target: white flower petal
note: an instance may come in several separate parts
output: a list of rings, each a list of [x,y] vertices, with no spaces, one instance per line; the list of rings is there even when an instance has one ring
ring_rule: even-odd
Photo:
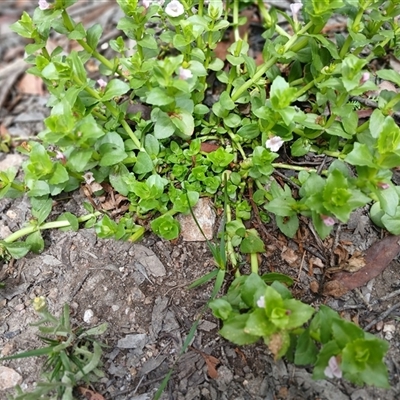
[[[193,76],[192,72],[188,69],[181,67],[179,69],[179,79],[186,80],[192,78]]]
[[[45,0],[39,0],[38,5],[41,10],[46,10],[50,8],[50,4]]]
[[[266,141],[266,148],[267,148],[273,152],[277,152],[280,149],[284,142],[279,136],[274,136],[272,137]]]
[[[173,0],[166,6],[165,11],[170,17],[177,17],[181,16],[184,12],[185,11],[183,5],[177,0]]]
[[[265,308],[265,298],[264,296],[260,296],[260,297],[257,301],[257,306],[261,308]]]

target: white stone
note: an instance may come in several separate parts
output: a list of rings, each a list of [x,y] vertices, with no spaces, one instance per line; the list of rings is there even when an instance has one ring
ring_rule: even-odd
[[[19,374],[14,370],[10,368],[4,366],[0,366],[0,391],[6,390],[14,387],[22,382],[22,378],[20,374]]]
[[[214,232],[214,228],[216,219],[216,215],[214,210],[209,199],[207,198],[200,198],[197,204],[193,209],[194,214],[207,239],[210,240],[213,238]],[[181,236],[184,241],[205,241],[205,239],[198,227],[191,214],[185,215],[181,214],[176,217],[180,223],[181,227]]]
[[[94,315],[94,313],[91,309],[87,309],[84,314],[83,318],[84,322],[89,323],[92,319]]]

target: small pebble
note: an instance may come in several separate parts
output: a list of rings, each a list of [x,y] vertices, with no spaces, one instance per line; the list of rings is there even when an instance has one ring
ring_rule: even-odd
[[[90,323],[94,315],[94,313],[91,309],[87,309],[84,314],[83,318],[84,322],[89,323]]]

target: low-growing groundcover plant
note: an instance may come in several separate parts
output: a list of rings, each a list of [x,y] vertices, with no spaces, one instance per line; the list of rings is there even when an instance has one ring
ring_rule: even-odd
[[[25,13],[12,27],[15,32],[31,40],[26,49],[29,72],[42,78],[50,94],[48,103],[52,113],[45,121],[46,128],[34,140],[22,143],[17,149],[28,157],[21,182],[13,169],[0,173],[0,197],[28,195],[32,206],[32,217],[27,226],[0,242],[2,257],[23,257],[29,250],[40,252],[44,246],[41,230],[53,228],[95,227],[98,237],[137,240],[148,227],[164,239],[176,239],[181,228],[173,215],[189,212],[201,195],[212,198],[216,207],[222,207],[225,192],[227,197],[224,245],[237,275],[226,295],[209,303],[214,313],[225,322],[220,334],[237,344],[253,343],[262,338],[276,358],[285,355],[299,365],[314,364],[315,378],[343,376],[353,382],[388,387],[387,371],[382,361],[388,345],[324,307],[314,314],[313,308],[293,298],[280,277],[258,276],[257,254],[265,250],[256,230],[245,226],[255,209],[261,221],[268,222],[272,217],[285,236],[294,237],[299,227],[299,216],[309,217],[321,238],[327,237],[336,224],[347,222],[352,211],[369,204],[373,222],[394,234],[400,234],[399,187],[392,182],[393,169],[400,165],[400,129],[395,119],[400,106],[400,74],[385,67],[385,56],[400,56],[400,2],[395,0],[308,0],[292,4],[290,13],[273,8],[267,9],[263,1],[173,0],[168,2],[117,0],[125,16],[117,23],[122,35],[108,43],[116,56],[107,59],[97,50],[103,27],[97,24],[87,29],[69,16],[68,9],[77,0],[56,0],[52,3],[41,0],[32,17]],[[91,196],[102,195],[107,187],[124,197],[128,205],[124,214],[114,218],[104,210],[85,204],[89,214],[80,217],[67,212],[54,221],[47,221],[55,196],[78,189],[82,185],[91,186],[94,181],[97,185]],[[240,36],[239,26],[246,22],[239,12],[250,3],[256,4],[264,24],[262,60],[259,66],[250,55],[247,38]],[[60,46],[49,52],[46,43],[55,31],[81,47],[67,54]],[[347,17],[347,32],[329,36],[323,31],[333,13]],[[214,50],[230,30],[234,38],[224,62],[216,56]],[[252,274],[242,276],[238,269],[240,254],[250,254]],[[291,170],[291,178],[283,185],[274,180],[274,171]],[[91,79],[85,67],[89,61],[97,63],[101,78]],[[318,170],[304,165],[306,155],[322,161]],[[380,81],[390,81],[394,90],[381,90]],[[290,28],[284,30],[277,22],[284,19]],[[127,48],[125,37],[131,39],[132,48]],[[363,102],[374,107],[363,110]]]
[[[41,334],[40,338],[47,346],[0,359],[5,360],[38,356],[46,356],[47,358],[43,366],[45,382],[39,382],[33,392],[23,393],[20,387],[17,387],[17,395],[12,399],[17,400],[57,399],[68,400],[74,399],[73,390],[81,382],[90,382],[104,376],[101,367],[102,346],[92,336],[101,335],[106,331],[108,324],[106,323],[90,329],[72,326],[70,319],[70,310],[68,304],[65,304],[61,314],[58,319],[49,312],[45,298],[41,296],[33,299],[33,308],[41,319],[33,325],[38,327]]]

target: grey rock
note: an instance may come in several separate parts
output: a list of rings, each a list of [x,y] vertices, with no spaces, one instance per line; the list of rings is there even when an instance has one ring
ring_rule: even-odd
[[[134,349],[138,349],[142,350],[145,345],[147,340],[147,335],[145,334],[128,334],[123,338],[119,340],[118,339],[117,348]]]
[[[164,266],[153,251],[140,244],[135,244],[129,252],[130,255],[133,255],[134,260],[141,264],[146,270],[148,274],[157,277],[166,276],[166,271]]]

